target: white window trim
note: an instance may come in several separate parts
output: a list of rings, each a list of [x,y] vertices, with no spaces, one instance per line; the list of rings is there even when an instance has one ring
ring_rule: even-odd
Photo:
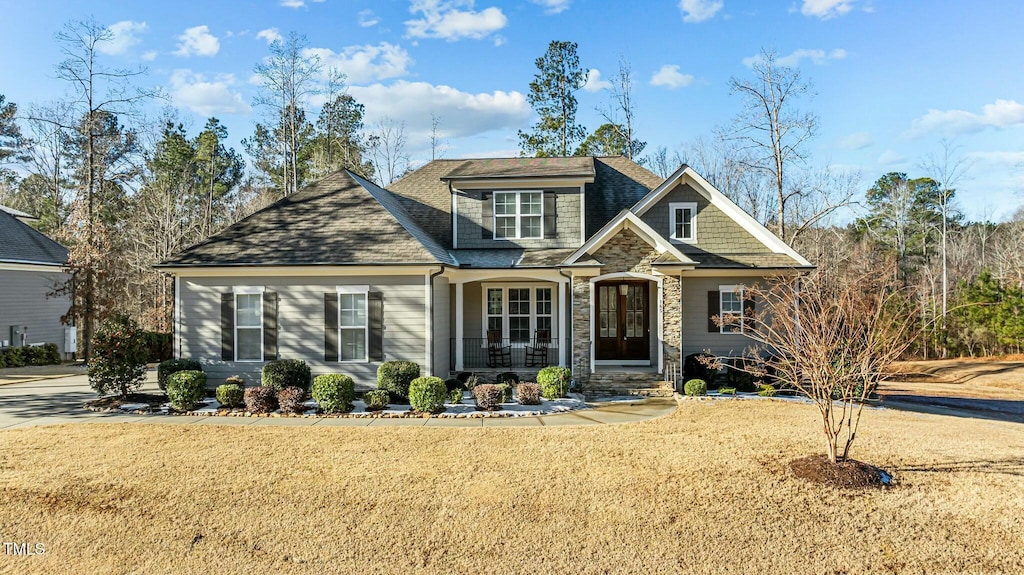
[[[738,317],[739,325],[739,330],[726,331],[727,323],[719,326],[720,334],[741,334],[745,333],[745,311],[743,303],[745,301],[744,296],[744,287],[741,285],[719,285],[719,318],[724,320],[726,313],[723,308],[723,298],[720,296],[724,293],[735,293],[739,295],[740,305],[740,314],[735,314],[729,313],[735,317]],[[728,324],[730,326],[734,324]]]
[[[669,238],[674,243],[696,243],[697,239],[697,202],[674,202],[669,204]],[[678,237],[676,234],[677,223],[676,218],[676,211],[680,209],[689,209],[691,213],[691,233],[690,237]]]
[[[544,190],[501,190],[492,192],[492,236],[494,240],[503,241],[526,239],[544,239],[545,235],[544,224]],[[500,215],[496,213],[496,199],[499,194],[508,194],[515,195],[515,204],[516,212],[514,216],[506,215]],[[521,213],[521,194],[540,194],[540,214],[527,214],[525,215]],[[522,217],[540,217],[540,235],[527,237],[522,236]],[[497,217],[509,218],[513,216],[515,220],[516,236],[497,236]]]
[[[346,285],[344,286],[336,286],[337,296],[337,309],[336,328],[338,332],[338,364],[369,363],[369,332],[368,299],[369,285]],[[364,331],[364,355],[362,359],[351,359],[343,360],[341,348],[342,336],[342,331],[346,329],[360,329],[354,326],[344,327],[341,326],[341,296],[344,295],[360,294],[364,295],[364,324],[362,328]]]
[[[233,326],[234,358],[235,362],[244,363],[258,363],[264,361],[264,304],[262,296],[258,298],[259,306],[259,310],[258,314],[260,319],[259,332],[260,332],[259,343],[260,355],[259,359],[239,359],[238,330],[238,295],[261,295],[265,292],[265,287],[234,286],[233,291],[233,311],[234,315],[233,320]],[[255,330],[255,327],[248,326],[241,329]]]
[[[559,284],[547,283],[483,283],[482,288],[482,322],[483,346],[486,346],[486,337],[488,329],[488,318],[493,315],[488,313],[487,289],[502,289],[502,339],[510,340],[510,325],[508,309],[508,289],[529,288],[529,297],[530,339],[537,331],[537,317],[551,317],[551,342],[558,342],[558,324],[557,319],[562,310],[557,309],[556,290]],[[551,290],[551,314],[537,314],[537,299],[536,292],[538,288]],[[514,342],[512,346],[521,347],[529,344],[527,342]]]

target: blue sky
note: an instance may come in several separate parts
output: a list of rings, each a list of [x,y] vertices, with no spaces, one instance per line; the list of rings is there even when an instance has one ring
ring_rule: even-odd
[[[0,26],[0,92],[23,107],[60,97],[64,89],[52,70],[61,57],[53,36],[66,20],[93,17],[116,33],[103,58],[112,66],[144,65],[150,70],[144,82],[163,88],[184,121],[196,130],[213,114],[228,126],[234,146],[249,133],[262,112],[251,105],[257,87],[251,82],[253,66],[267,54],[267,41],[293,30],[304,34],[323,61],[348,73],[350,90],[365,106],[369,122],[387,116],[406,122],[412,160],[418,164],[429,158],[430,113],[440,116],[446,157],[501,156],[516,155],[516,130],[530,125],[532,114],[525,97],[538,58],[552,39],[577,41],[582,66],[600,72],[579,96],[579,119],[591,130],[602,122],[595,108],[608,102],[599,80],[614,74],[620,56],[630,62],[635,77],[639,135],[652,151],[661,144],[673,150],[698,137],[710,138],[715,126],[726,124],[740,109],[739,99],[728,94],[728,78],[750,74],[743,61],[768,46],[814,82],[816,96],[800,105],[820,117],[820,133],[811,145],[813,164],[860,170],[865,188],[884,172],[896,170],[919,176],[924,158],[940,152],[942,138],[952,138],[972,164],[968,177],[959,187],[960,206],[972,218],[1006,218],[1024,201],[1024,76],[1019,67],[1024,48],[1024,2],[919,2],[887,0],[802,0],[778,1],[702,0],[658,1],[535,0],[528,2],[453,0],[283,0],[144,2],[79,2],[64,0],[10,2]]]

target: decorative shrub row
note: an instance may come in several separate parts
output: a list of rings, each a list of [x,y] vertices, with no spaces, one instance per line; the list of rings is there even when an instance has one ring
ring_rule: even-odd
[[[478,410],[492,411],[500,408],[500,404],[502,399],[502,386],[491,384],[480,384],[473,387],[473,392],[476,402],[476,406]]]
[[[194,410],[205,395],[206,374],[198,370],[183,370],[172,373],[167,380],[167,393],[171,406],[175,409],[182,411]]]
[[[354,383],[351,377],[341,374],[325,374],[317,376],[313,381],[312,395],[324,413],[341,413],[348,412],[353,409],[354,389]]]
[[[48,343],[41,346],[34,346],[12,347],[0,351],[0,368],[12,368],[28,366],[56,365],[62,362],[58,346],[53,343]]]
[[[423,413],[439,413],[444,410],[444,404],[447,397],[447,390],[444,382],[441,378],[435,377],[418,377],[411,382],[409,388],[409,399],[411,407],[416,411]]]
[[[176,372],[185,371],[202,371],[202,366],[199,361],[192,359],[169,359],[158,364],[157,373],[158,386],[163,391],[167,391],[168,380],[169,376]]]
[[[247,411],[254,413],[266,413],[274,411],[277,407],[277,397],[274,389],[267,387],[249,387],[244,389],[244,401]]]
[[[295,414],[304,412],[304,403],[306,400],[306,390],[296,386],[289,386],[277,392],[277,397],[279,409],[284,413]]]
[[[243,386],[232,383],[227,383],[217,387],[216,392],[216,400],[223,406],[229,408],[235,408],[242,404],[244,399],[244,390]]]

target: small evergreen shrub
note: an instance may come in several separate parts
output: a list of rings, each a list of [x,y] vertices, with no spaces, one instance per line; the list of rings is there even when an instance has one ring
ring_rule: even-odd
[[[171,406],[180,411],[189,411],[195,408],[205,395],[206,376],[204,372],[192,370],[174,372],[168,379],[167,386],[167,393]]]
[[[143,331],[136,322],[126,315],[117,313],[112,315],[101,323],[93,338],[93,351],[88,363],[88,378],[91,387],[100,395],[116,394],[124,397],[141,387],[145,377],[147,353]]]
[[[381,389],[364,392],[363,398],[367,411],[379,411],[387,408],[389,403],[389,392],[386,390]]]
[[[516,391],[519,404],[524,405],[540,405],[541,393],[540,386],[535,383],[522,383],[517,386]]]
[[[465,381],[465,386],[468,391],[472,391],[480,382],[480,378],[474,374],[469,375]]]
[[[264,366],[261,373],[261,385],[279,391],[289,387],[297,387],[305,391],[309,389],[311,380],[311,370],[304,360],[286,359],[267,362]]]
[[[501,394],[501,398],[500,399],[501,403],[509,403],[513,401],[513,386],[509,384],[497,384]]]
[[[713,386],[718,375],[718,370],[715,366],[717,361],[716,357],[710,354],[701,352],[686,356],[684,360],[683,371],[683,375],[685,380],[700,379]]]
[[[423,413],[438,413],[443,411],[445,402],[447,395],[447,391],[443,380],[437,377],[422,377],[414,379],[410,384],[409,391],[409,399],[411,407],[416,411]]]
[[[456,378],[451,378],[444,381],[446,388],[448,392],[455,390],[466,390],[466,383]]]
[[[216,387],[216,399],[221,405],[227,408],[235,408],[242,404],[244,397],[244,390],[242,386],[232,383],[227,383]]]
[[[771,385],[767,384],[763,384],[759,386],[758,395],[762,397],[773,397],[777,395],[777,391],[775,387]]]
[[[571,369],[565,367],[549,366],[540,370],[537,377],[537,383],[540,387],[542,396],[546,399],[552,400],[565,397],[568,392],[572,376]]]
[[[226,378],[225,380],[225,384],[230,384],[237,385],[243,388],[245,387],[245,381],[242,377],[237,375],[233,375]]]
[[[420,376],[420,368],[417,363],[406,361],[386,361],[379,366],[377,372],[377,388],[389,392],[391,401],[409,399],[409,387],[412,381]]]
[[[324,413],[341,413],[351,411],[353,407],[352,402],[354,398],[354,383],[351,377],[341,374],[322,374],[313,379],[312,396]]]
[[[294,386],[289,386],[277,392],[278,403],[280,410],[284,413],[290,413],[295,414],[304,412],[304,403],[306,400],[306,391],[300,387]]]
[[[57,344],[53,343],[46,343],[38,349],[42,349],[37,359],[38,363],[35,365],[58,365],[62,363],[61,355]]]
[[[718,389],[719,394],[726,395],[735,395],[736,393],[736,389],[731,387],[722,387]]]
[[[277,409],[277,397],[274,389],[267,387],[249,387],[244,389],[244,401],[247,411],[254,413],[268,413]]]
[[[496,383],[499,384],[517,385],[520,381],[518,375],[513,372],[501,372],[496,377]]]
[[[684,383],[684,391],[685,395],[693,397],[696,396],[702,396],[707,395],[707,385],[705,381],[700,379],[692,379]]]
[[[158,364],[157,373],[158,387],[165,392],[167,388],[167,380],[170,375],[176,372],[188,370],[195,371],[202,371],[202,366],[199,361],[192,359],[169,359]]]
[[[489,411],[501,409],[502,390],[499,385],[487,384],[479,384],[473,390],[477,410]]]
[[[463,397],[463,393],[464,393],[462,389],[453,389],[448,392],[448,402],[451,404],[461,404]]]

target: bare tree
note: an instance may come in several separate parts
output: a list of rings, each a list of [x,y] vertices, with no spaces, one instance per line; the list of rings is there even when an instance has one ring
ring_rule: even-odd
[[[634,91],[634,86],[630,63],[620,56],[617,73],[610,80],[611,85],[610,90],[612,98],[611,104],[603,108],[598,108],[598,112],[603,116],[607,123],[613,127],[621,139],[626,142],[625,151],[626,157],[633,161],[641,153],[647,142],[642,142],[635,138],[634,127],[635,114]]]
[[[379,185],[386,187],[403,175],[408,169],[409,158],[406,152],[406,146],[407,140],[404,122],[398,122],[388,117],[384,117],[374,125],[368,139],[368,146],[371,151],[375,168],[375,172]]]
[[[447,143],[440,140],[441,137],[439,129],[442,119],[442,117],[432,112],[431,115],[431,131],[430,135],[431,155],[431,159],[432,161],[443,157],[445,146],[446,148]]]

